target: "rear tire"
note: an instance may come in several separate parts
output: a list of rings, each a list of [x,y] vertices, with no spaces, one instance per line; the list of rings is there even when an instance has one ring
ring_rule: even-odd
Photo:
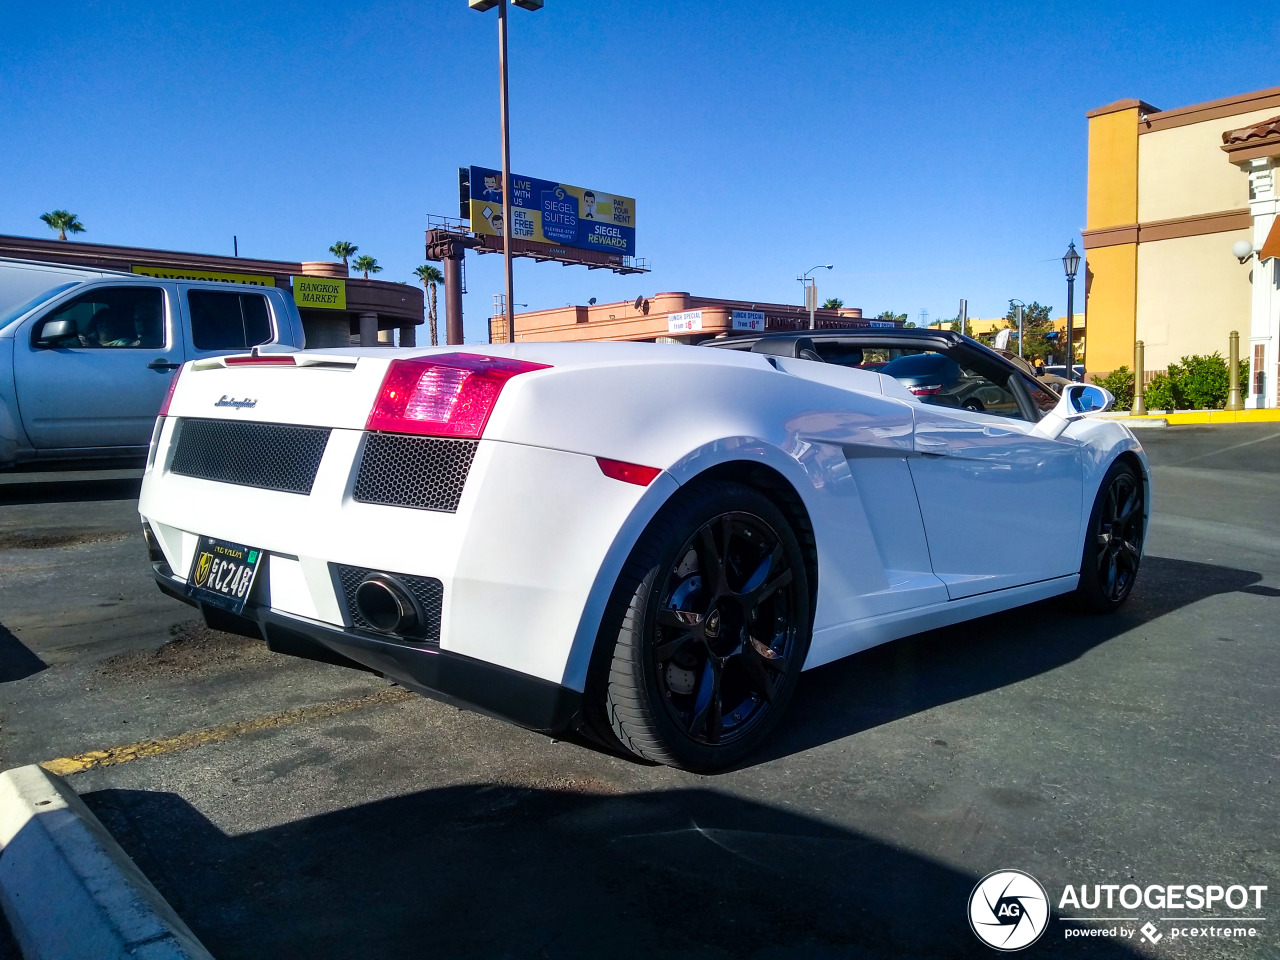
[[[788,519],[768,497],[753,488],[733,482],[701,482],[680,491],[659,513],[636,544],[617,584],[598,641],[612,645],[602,694],[608,726],[624,749],[650,761],[707,773],[730,766],[757,748],[773,729],[792,695],[809,646],[811,628],[809,587],[803,552]]]
[[[1141,560],[1145,520],[1145,492],[1142,479],[1135,467],[1124,461],[1116,461],[1108,470],[1099,488],[1087,527],[1076,596],[1081,605],[1090,612],[1105,613],[1119,608],[1131,594]]]

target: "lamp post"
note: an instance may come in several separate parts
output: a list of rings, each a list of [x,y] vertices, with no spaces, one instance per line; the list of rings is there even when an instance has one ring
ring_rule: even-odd
[[[502,178],[503,236],[506,303],[506,315],[509,341],[514,343],[514,311],[513,274],[511,240],[514,224],[511,215],[511,187],[509,131],[507,47],[507,0],[467,0],[471,9],[482,12],[498,6],[498,18],[500,91],[500,116],[502,139]],[[542,8],[544,0],[512,0],[515,5],[533,12]]]
[[[1017,309],[1018,351],[1019,358],[1023,358],[1023,312],[1026,306],[1024,302],[1019,299],[1012,298],[1008,301],[1012,307],[1016,305]]]
[[[1062,259],[1068,287],[1067,298],[1067,314],[1066,377],[1070,380],[1075,380],[1074,365],[1074,318],[1073,291],[1075,279],[1081,259],[1074,245],[1074,241],[1070,241],[1068,250]]]
[[[833,264],[816,265],[803,273],[797,280],[804,285],[805,305],[809,313],[809,329],[815,329],[815,313],[817,305],[816,280],[810,276],[815,270],[824,268],[829,270],[833,268]]]

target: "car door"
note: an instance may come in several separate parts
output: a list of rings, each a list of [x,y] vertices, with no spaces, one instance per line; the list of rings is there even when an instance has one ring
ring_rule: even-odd
[[[131,283],[97,285],[24,323],[14,343],[15,391],[23,427],[34,449],[89,448],[146,445],[173,373],[183,361],[184,343],[174,319],[177,309],[166,287]],[[50,341],[41,336],[46,326],[57,321],[70,321],[70,334]]]
[[[1079,444],[1066,437],[1050,440],[1035,435],[1036,405],[1021,382],[998,382],[1004,367],[978,371],[966,364],[966,374],[972,378],[990,375],[979,387],[987,396],[1013,401],[990,404],[1005,415],[922,402],[915,409],[914,458],[910,461],[934,573],[944,582],[951,600],[1077,573],[1080,565],[1079,523],[1083,473]]]

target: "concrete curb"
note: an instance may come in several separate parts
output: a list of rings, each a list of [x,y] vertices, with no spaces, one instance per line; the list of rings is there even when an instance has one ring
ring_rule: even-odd
[[[33,764],[0,773],[0,902],[25,960],[114,960],[121,957],[142,960],[210,960],[214,959],[78,796],[62,779]]]
[[[1152,417],[1150,418],[1125,418],[1120,421],[1131,429],[1142,429],[1165,428],[1170,426],[1169,420],[1162,418]]]

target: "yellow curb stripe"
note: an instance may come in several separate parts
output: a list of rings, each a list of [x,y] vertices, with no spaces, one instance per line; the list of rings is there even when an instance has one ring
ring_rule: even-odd
[[[1195,425],[1217,423],[1280,422],[1280,409],[1266,408],[1235,411],[1218,410],[1208,411],[1176,411],[1163,414],[1155,414],[1139,417],[1118,417],[1114,419],[1131,420],[1164,419],[1171,425]]]
[[[311,720],[333,717],[357,710],[414,699],[415,695],[403,688],[393,687],[381,692],[360,697],[318,703],[242,721],[236,721],[171,737],[161,738],[100,750],[93,750],[71,756],[52,759],[39,764],[48,772],[63,776],[97,768],[193,748],[207,744],[244,736],[257,731],[291,725]]]

